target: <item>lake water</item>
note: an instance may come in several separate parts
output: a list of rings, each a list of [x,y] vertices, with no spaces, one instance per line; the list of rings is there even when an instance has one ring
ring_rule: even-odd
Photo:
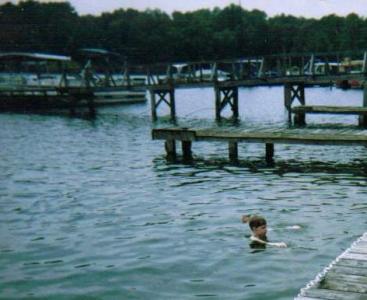
[[[193,143],[195,164],[166,163],[163,141],[151,141],[151,127],[171,126],[165,117],[153,125],[150,119],[150,108],[147,104],[118,106],[100,109],[96,120],[90,120],[51,115],[0,114],[0,299],[285,299],[293,299],[301,288],[367,229],[367,194],[367,153],[365,147],[275,145],[275,167],[267,167],[263,162],[264,144],[239,144],[240,166],[231,166],[227,160],[228,152],[225,143]],[[287,114],[283,105],[283,89],[279,87],[240,89],[240,123],[234,130],[276,130],[287,128]],[[218,127],[214,120],[214,93],[211,88],[181,90],[176,91],[178,126]],[[257,213],[267,217],[269,229],[268,238],[274,241],[284,241],[290,246],[286,249],[271,248],[255,253],[248,246],[249,228],[240,222],[241,214]],[[306,117],[310,127],[296,130],[367,134],[356,127],[357,117],[321,115]],[[362,105],[362,92],[323,88],[308,88],[306,92],[306,103],[352,105]]]

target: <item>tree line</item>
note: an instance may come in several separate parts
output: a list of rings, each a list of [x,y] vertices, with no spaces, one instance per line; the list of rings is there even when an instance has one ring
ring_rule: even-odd
[[[73,7],[67,2],[40,3],[35,1],[24,1],[17,4],[7,3],[0,6],[0,51],[26,51],[68,54],[80,48],[102,48],[123,54],[130,62],[141,63],[226,59],[274,54],[359,50],[367,48],[367,20],[353,13],[345,17],[329,15],[319,19],[305,18],[283,15],[268,17],[265,12],[258,10],[250,11],[233,4],[224,8],[204,9],[188,12],[174,12],[170,15],[159,10],[138,11],[133,9],[121,9],[99,15],[78,15]]]

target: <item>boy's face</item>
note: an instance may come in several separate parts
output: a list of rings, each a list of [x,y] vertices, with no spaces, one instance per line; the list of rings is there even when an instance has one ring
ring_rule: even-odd
[[[254,235],[257,237],[262,238],[266,238],[267,229],[267,225],[263,225],[253,228]]]

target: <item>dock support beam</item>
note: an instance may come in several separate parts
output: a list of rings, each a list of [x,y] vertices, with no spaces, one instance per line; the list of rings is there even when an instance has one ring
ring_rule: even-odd
[[[305,105],[305,94],[304,83],[302,82],[298,82],[294,83],[286,83],[284,87],[284,103],[286,108],[288,112],[288,121],[291,125],[292,120],[292,116],[291,109],[293,101],[297,99],[301,105]],[[305,115],[304,113],[300,113],[295,116],[294,124],[302,126],[306,124],[305,119]]]
[[[182,141],[182,149],[183,161],[186,162],[191,162],[193,158],[191,149],[192,143],[191,141]]]
[[[97,117],[96,116],[96,110],[94,101],[94,97],[93,96],[89,96],[87,100],[88,106],[88,111],[89,115],[87,115],[91,118]]]
[[[265,155],[266,161],[268,165],[272,165],[274,162],[274,144],[272,143],[266,143],[265,145],[266,153]]]
[[[176,119],[175,98],[174,88],[172,87],[162,87],[158,88],[152,88],[150,89],[151,99],[151,112],[153,121],[157,121],[157,109],[159,105],[163,102],[167,104],[170,109],[170,119],[173,121],[177,120]],[[157,101],[157,96],[159,97]]]
[[[176,144],[175,140],[166,140],[165,143],[166,157],[168,161],[175,161],[176,159]]]
[[[359,118],[359,126],[367,128],[367,115],[360,115]],[[363,107],[367,107],[367,83],[364,83],[363,92]]]
[[[221,118],[221,113],[224,108],[228,105],[232,106],[231,107],[232,113],[232,119],[237,120],[239,116],[238,107],[238,86],[222,86],[222,87],[217,84],[215,86],[215,99],[216,121],[220,121],[222,117]]]
[[[235,164],[238,163],[238,144],[239,143],[230,141],[228,145],[229,147],[229,158],[230,162]]]

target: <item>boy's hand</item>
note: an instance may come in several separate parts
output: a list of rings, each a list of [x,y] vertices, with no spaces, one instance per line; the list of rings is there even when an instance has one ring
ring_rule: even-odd
[[[286,243],[282,242],[277,242],[279,243],[270,243],[271,245],[276,247],[283,248],[287,248],[287,247]]]

